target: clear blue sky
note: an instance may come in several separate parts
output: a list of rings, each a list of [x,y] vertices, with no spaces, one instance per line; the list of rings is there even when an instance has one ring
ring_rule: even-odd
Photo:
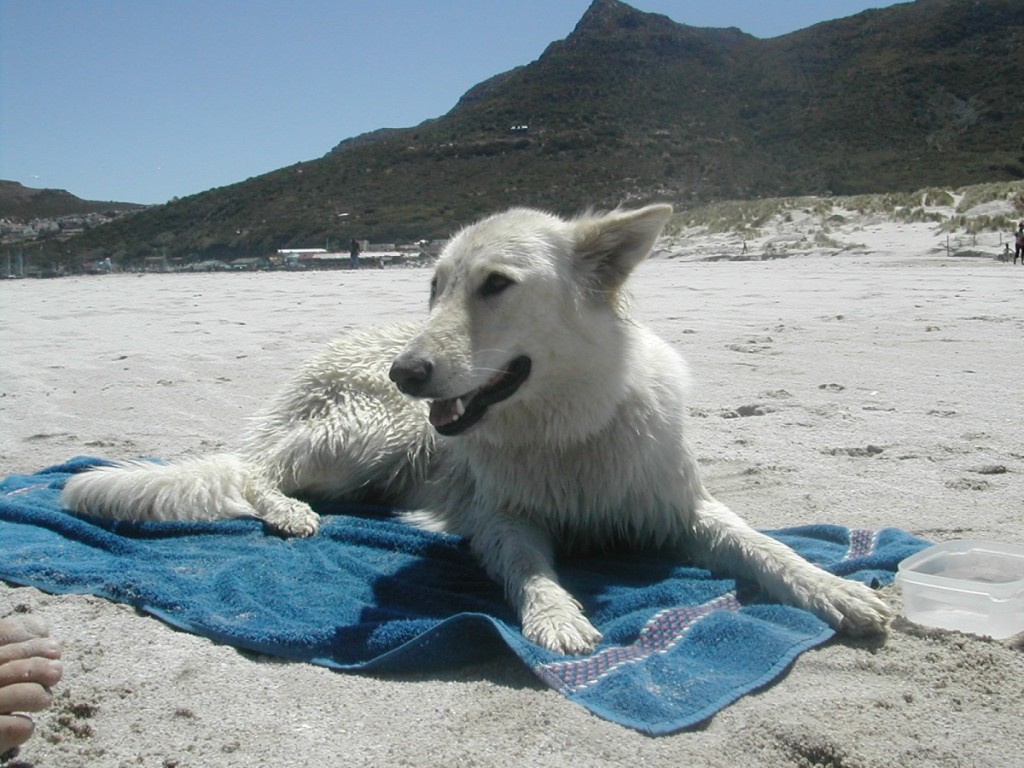
[[[538,58],[549,43],[568,36],[591,0],[0,0],[0,177],[34,187],[62,188],[86,199],[157,203],[235,182],[326,153],[342,139],[381,127],[407,127],[448,112],[471,85]],[[895,4],[887,0],[636,0],[630,5],[695,27],[736,27],[764,39],[871,8]]]

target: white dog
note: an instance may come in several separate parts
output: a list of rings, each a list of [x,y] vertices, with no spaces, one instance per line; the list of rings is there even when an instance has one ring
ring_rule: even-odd
[[[378,501],[405,509],[412,524],[463,536],[519,614],[526,638],[566,655],[591,652],[601,639],[576,600],[559,583],[555,570],[555,550],[616,546],[669,548],[686,561],[755,581],[778,600],[809,610],[835,627],[855,633],[884,632],[889,611],[868,587],[823,572],[774,539],[756,532],[706,491],[683,431],[685,364],[665,342],[627,317],[620,290],[630,273],[647,255],[672,211],[666,204],[566,221],[534,210],[514,209],[485,219],[454,236],[440,257],[432,283],[427,321],[355,335],[335,343],[305,367],[256,422],[240,455],[214,455],[166,466],[136,461],[88,471],[69,480],[62,499],[69,509],[115,518],[169,520],[256,516],[284,536],[316,534],[319,517],[299,497]]]

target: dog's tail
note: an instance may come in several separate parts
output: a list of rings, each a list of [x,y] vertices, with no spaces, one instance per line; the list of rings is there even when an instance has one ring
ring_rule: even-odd
[[[91,469],[68,479],[62,494],[62,503],[65,508],[82,513],[121,520],[175,521],[210,520],[257,515],[250,501],[255,480],[253,469],[240,456],[219,454],[167,464],[144,461],[128,461]]]

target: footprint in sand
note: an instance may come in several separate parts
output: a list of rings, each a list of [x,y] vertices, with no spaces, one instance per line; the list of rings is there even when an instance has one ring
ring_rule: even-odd
[[[124,452],[135,449],[136,445],[132,440],[122,439],[95,439],[84,443],[85,446],[91,448],[117,448]]]
[[[772,350],[771,345],[773,341],[772,337],[767,336],[761,337],[753,337],[741,342],[727,345],[727,349],[737,352],[747,354],[780,354],[776,351]]]
[[[753,404],[736,407],[737,408],[724,411],[720,413],[720,417],[728,419],[753,416],[763,416],[775,412],[775,408],[771,406],[762,404]]]
[[[56,432],[58,433],[37,433],[24,438],[26,442],[31,442],[53,440],[77,440],[78,436],[70,433]]]
[[[982,491],[991,488],[991,483],[987,480],[979,478],[968,478],[962,477],[955,480],[950,480],[945,483],[946,487],[955,490],[959,490]]]
[[[876,456],[884,452],[885,448],[875,445],[870,444],[863,447],[840,447],[828,449],[822,449],[824,454],[836,456],[847,456],[860,458]]]
[[[994,464],[982,466],[969,471],[983,475],[994,475],[1005,474],[1009,471],[1005,465]]]

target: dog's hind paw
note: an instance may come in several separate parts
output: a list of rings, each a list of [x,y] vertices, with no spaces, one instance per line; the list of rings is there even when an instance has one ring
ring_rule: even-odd
[[[602,635],[587,619],[576,605],[568,605],[534,611],[523,619],[523,634],[529,640],[549,650],[567,655],[582,655],[591,653],[601,641]]]

